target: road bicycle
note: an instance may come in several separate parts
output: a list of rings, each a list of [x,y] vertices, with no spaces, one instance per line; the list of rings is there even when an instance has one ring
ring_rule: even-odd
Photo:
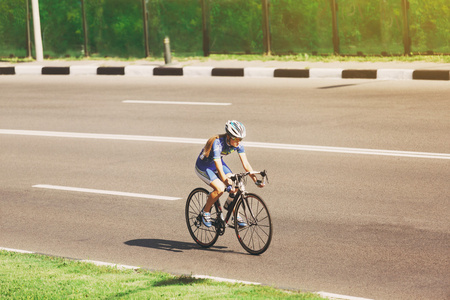
[[[207,201],[209,191],[200,187],[193,190],[189,195],[186,202],[185,214],[187,226],[190,234],[196,243],[202,247],[207,248],[213,246],[217,240],[219,236],[223,235],[227,226],[234,228],[238,240],[242,247],[249,253],[253,255],[258,255],[264,253],[268,248],[271,242],[273,231],[271,219],[268,208],[262,199],[257,194],[246,192],[246,186],[247,176],[251,174],[261,175],[264,184],[268,181],[266,171],[260,172],[247,172],[235,174],[230,177],[234,184],[236,191],[234,198],[228,207],[228,211],[224,217],[222,208],[219,200],[215,202],[211,209],[211,227],[207,227],[203,224],[201,213]],[[247,226],[240,226],[236,223],[239,215]]]

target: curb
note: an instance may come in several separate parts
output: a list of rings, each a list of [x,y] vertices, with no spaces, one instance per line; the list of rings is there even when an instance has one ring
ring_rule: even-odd
[[[234,68],[196,67],[162,67],[135,65],[120,67],[103,67],[88,65],[46,67],[32,65],[34,66],[22,66],[0,67],[0,75],[109,75],[132,76],[173,76],[196,77],[235,77],[258,78],[310,78],[317,79],[321,78],[334,79],[368,79],[391,80],[435,80],[450,81],[450,70],[425,70],[403,69],[330,69],[322,68],[300,69],[284,69],[256,67]]]
[[[47,256],[52,257],[58,257],[80,262],[93,264],[97,266],[104,266],[114,268],[121,270],[138,270],[143,268],[135,266],[124,265],[105,262],[100,261],[79,259],[73,258],[50,255],[42,253],[35,252],[24,250],[8,248],[0,247],[0,250],[11,252],[15,252],[25,254],[34,254]],[[218,282],[225,282],[235,284],[258,285],[264,286],[264,284],[256,282],[243,281],[239,280],[217,277],[205,275],[194,275],[184,275],[197,279],[203,279],[210,280]],[[319,292],[313,292],[313,293],[325,298],[329,299],[338,300],[372,300],[374,299],[363,298],[331,293],[321,291]],[[171,273],[174,275],[181,275],[179,274],[175,274]],[[150,271],[152,270],[146,269]]]

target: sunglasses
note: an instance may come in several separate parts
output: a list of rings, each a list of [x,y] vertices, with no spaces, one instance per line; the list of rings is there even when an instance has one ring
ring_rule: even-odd
[[[242,141],[242,138],[232,137],[234,136],[229,135],[230,138],[235,141],[240,142]]]

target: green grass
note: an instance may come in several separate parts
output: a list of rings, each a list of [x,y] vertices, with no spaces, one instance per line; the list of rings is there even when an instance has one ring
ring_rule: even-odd
[[[156,299],[286,299],[306,299],[311,300],[324,299],[315,294],[281,290],[265,286],[221,283],[208,280],[196,279],[189,276],[177,276],[160,272],[151,272],[143,269],[133,270],[121,270],[111,267],[104,267],[68,259],[34,254],[26,254],[4,251],[0,251],[0,299]]]
[[[228,54],[230,55],[220,54],[213,54],[208,57],[198,56],[191,56],[172,54],[172,62],[184,62],[194,60],[200,61],[217,60],[259,61],[287,61],[322,62],[422,62],[445,63],[450,63],[450,55],[424,55],[402,56],[338,56],[334,55],[324,56],[317,56],[305,54],[276,56],[278,55],[260,55],[254,54],[246,55]],[[156,61],[164,61],[163,57],[138,58],[106,57],[99,57],[94,56],[87,58],[90,60],[103,60],[130,61],[143,60],[151,62]],[[21,62],[25,62],[34,61],[31,59],[14,57],[10,58],[1,58],[1,61],[14,63]],[[77,57],[68,57],[54,58],[62,61],[84,60],[87,59],[81,56]]]
[[[281,61],[286,62],[293,61],[316,62],[390,62],[394,61],[403,62],[417,62],[419,61],[441,63],[450,63],[450,56],[440,55],[432,55],[424,56],[426,55],[408,56],[355,56],[338,56],[334,55],[324,56],[317,56],[305,54],[299,54],[297,55],[285,55],[281,56],[271,55],[212,55],[208,58],[202,57],[175,57],[174,59],[181,61],[195,59],[207,61],[208,59],[215,60],[227,60],[250,61]]]

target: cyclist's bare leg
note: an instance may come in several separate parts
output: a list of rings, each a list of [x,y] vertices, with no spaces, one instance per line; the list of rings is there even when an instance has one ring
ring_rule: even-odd
[[[215,180],[211,182],[210,186],[214,189],[208,196],[208,198],[205,206],[204,209],[205,212],[210,212],[212,206],[220,197],[224,192],[225,186],[223,182],[219,179],[215,179]]]

